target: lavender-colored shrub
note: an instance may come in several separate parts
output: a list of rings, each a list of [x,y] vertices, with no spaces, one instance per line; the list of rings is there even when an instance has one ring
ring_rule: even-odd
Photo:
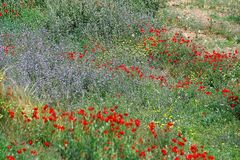
[[[46,102],[50,103],[62,99],[72,99],[81,97],[92,88],[97,88],[98,90],[105,87],[110,79],[110,75],[106,76],[106,71],[103,69],[97,71],[91,63],[91,55],[88,56],[89,61],[72,61],[63,56],[63,53],[69,51],[68,42],[63,40],[58,44],[51,42],[49,33],[45,30],[41,30],[32,32],[26,30],[15,36],[14,44],[15,46],[15,55],[6,55],[3,50],[0,50],[0,57],[1,59],[0,68],[5,70],[6,76],[9,78],[5,81],[5,85],[18,85],[29,90],[32,95]],[[0,42],[0,44],[4,42]]]

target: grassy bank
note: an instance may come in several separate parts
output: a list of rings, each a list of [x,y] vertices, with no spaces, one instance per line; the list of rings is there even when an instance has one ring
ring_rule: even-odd
[[[0,41],[0,82],[1,86],[0,103],[0,159],[96,159],[188,159],[230,159],[237,160],[240,155],[240,139],[239,66],[239,53],[235,30],[227,31],[222,28],[220,32],[215,23],[210,26],[198,25],[205,20],[200,21],[177,20],[176,16],[181,15],[181,10],[188,6],[193,11],[206,10],[212,13],[219,10],[211,2],[199,3],[193,2],[176,4],[164,1],[100,1],[96,0],[86,1],[73,0],[69,1],[36,1],[22,3],[4,2],[0,9],[1,34]],[[201,39],[201,34],[197,30],[203,30],[207,32],[205,36],[216,35],[226,36],[229,42],[228,50],[222,51],[218,44],[210,38],[207,46]],[[232,27],[237,24],[236,18],[220,18],[227,23]],[[181,30],[186,26],[192,31],[197,33],[195,37],[188,36],[189,30]],[[232,5],[219,2],[223,8],[228,8]],[[235,15],[229,12],[229,16]]]

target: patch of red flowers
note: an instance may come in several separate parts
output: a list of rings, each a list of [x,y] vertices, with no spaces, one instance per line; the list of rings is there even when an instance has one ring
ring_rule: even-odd
[[[1,8],[0,6],[0,18],[4,16],[17,17],[19,16],[19,13],[18,12],[13,10],[11,5],[7,5],[6,3],[2,3],[1,7],[2,6]]]
[[[9,160],[15,160],[15,157],[13,156],[6,156],[6,159]]]
[[[8,112],[9,112],[9,116],[10,118],[14,118],[15,114],[15,112],[13,110],[9,109]]]
[[[138,119],[129,118],[129,114],[125,113],[123,114],[116,111],[118,107],[116,105],[108,109],[105,106],[102,110],[98,111],[93,107],[91,106],[85,109],[80,109],[76,111],[63,111],[57,110],[48,106],[49,105],[45,105],[41,108],[37,107],[33,108],[32,119],[29,123],[35,121],[34,124],[39,123],[43,125],[47,125],[60,131],[65,131],[63,132],[57,132],[59,134],[63,134],[66,132],[73,134],[76,126],[82,126],[82,134],[86,136],[90,134],[95,136],[99,138],[104,137],[110,137],[108,145],[110,145],[112,140],[116,141],[118,139],[120,143],[126,137],[130,136],[134,137],[141,132],[146,131],[142,125],[140,120]],[[187,145],[187,141],[185,137],[179,132],[177,138],[174,138],[169,141],[174,143],[174,145],[166,146],[162,148],[156,143],[150,143],[144,139],[148,137],[141,138],[135,139],[133,144],[129,144],[136,154],[140,159],[144,159],[148,157],[148,152],[153,154],[149,157],[154,157],[154,154],[158,152],[158,148],[163,158],[169,156],[175,159],[192,159],[197,158],[202,159],[206,158],[211,159],[215,157],[209,155],[205,152],[201,152],[196,145],[190,145],[189,150],[185,150]],[[29,153],[33,156],[38,156],[39,153],[34,149],[29,148],[34,146],[34,142],[40,141],[37,139],[31,139],[26,142],[21,142],[22,147],[17,149],[16,152],[19,156],[22,155],[29,150]],[[169,133],[169,129],[173,127],[174,124],[172,122],[168,122],[166,126],[168,130],[158,130],[160,129],[153,121],[148,124],[148,129],[153,136],[154,139],[162,137],[157,134],[162,132]],[[63,144],[64,148],[68,148],[71,144],[69,143],[70,139],[61,140],[61,144]],[[49,141],[45,141],[41,144],[48,149],[52,145],[54,148],[54,143],[50,143]],[[52,117],[53,120],[49,120],[47,124],[42,120],[47,117]],[[101,126],[110,126],[105,128],[101,131],[97,128]],[[104,146],[105,152],[109,151],[110,146]],[[124,146],[119,146],[119,152],[123,152]],[[21,114],[24,118],[28,118],[27,114],[23,112],[25,114]],[[15,157],[9,156],[8,155],[7,160]],[[11,152],[13,147],[9,147]],[[90,128],[95,128],[93,134],[93,130]],[[28,147],[22,146],[24,145],[28,145]],[[52,134],[56,133],[54,130]],[[122,157],[126,157],[123,154]]]

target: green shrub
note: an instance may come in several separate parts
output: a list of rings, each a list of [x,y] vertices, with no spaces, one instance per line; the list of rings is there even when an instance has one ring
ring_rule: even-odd
[[[152,1],[140,1],[136,4],[134,0],[129,1],[125,0],[121,1],[111,0],[108,1],[98,0],[46,0],[46,10],[49,20],[47,24],[48,28],[55,32],[66,34],[72,33],[74,34],[87,36],[94,37],[98,37],[107,40],[117,37],[122,36],[131,35],[137,26],[143,18],[151,17],[152,13],[158,11],[158,5],[154,5],[158,2]]]

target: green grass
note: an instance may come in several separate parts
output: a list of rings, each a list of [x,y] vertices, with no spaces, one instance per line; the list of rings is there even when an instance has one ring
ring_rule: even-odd
[[[226,18],[226,19],[230,21],[230,22],[234,22],[240,24],[240,16],[235,15],[231,15]]]
[[[33,30],[42,28],[45,24],[45,21],[46,19],[44,15],[38,8],[30,9],[26,8],[28,9],[22,9],[20,13],[19,17],[13,18],[15,19],[8,17],[3,17],[0,19],[1,23],[0,25],[2,34],[3,33],[16,32],[22,31],[21,30],[24,28],[28,28]]]

